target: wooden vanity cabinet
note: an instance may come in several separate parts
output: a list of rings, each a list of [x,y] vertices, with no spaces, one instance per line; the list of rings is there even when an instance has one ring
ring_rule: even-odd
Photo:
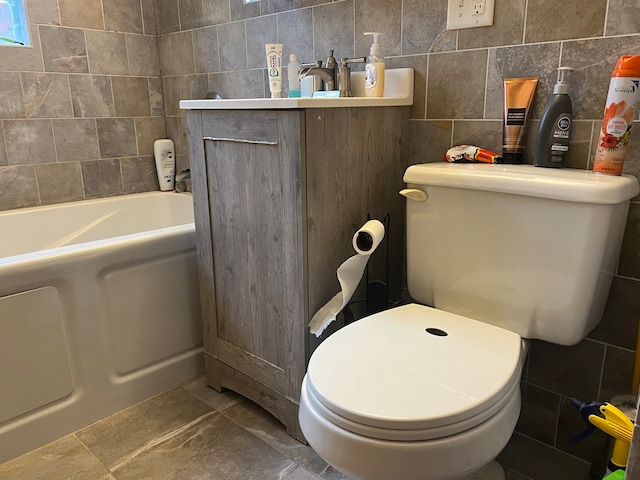
[[[408,124],[409,107],[365,107],[347,108],[266,110],[191,110],[186,112],[190,152],[205,348],[207,383],[217,390],[228,388],[254,401],[282,422],[291,436],[304,441],[297,419],[300,389],[309,356],[319,341],[309,334],[308,323],[313,314],[340,290],[335,271],[342,262],[355,253],[350,243],[354,232],[370,217],[382,219],[388,213],[391,219],[385,242],[389,242],[389,259],[384,241],[371,258],[368,278],[387,282],[386,266],[391,298],[399,298],[402,285],[404,226],[404,202],[398,191],[403,188],[402,140]],[[321,339],[340,325],[334,325]]]

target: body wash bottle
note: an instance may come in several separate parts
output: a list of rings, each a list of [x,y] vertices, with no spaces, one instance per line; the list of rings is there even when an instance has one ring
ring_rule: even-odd
[[[154,154],[156,167],[160,190],[163,191],[170,191],[174,189],[175,161],[175,151],[174,142],[169,139],[159,139],[154,142]]]
[[[365,95],[368,97],[382,97],[384,93],[385,67],[381,46],[378,42],[378,37],[383,34],[376,32],[367,32],[363,35],[373,35],[373,43],[370,48],[370,54],[367,58],[367,61],[365,69]]]
[[[569,149],[569,144],[572,120],[572,103],[569,93],[569,86],[564,77],[574,69],[567,67],[559,67],[557,81],[553,90],[553,94],[548,101],[540,121],[534,152],[534,165],[540,167],[550,167],[563,168],[565,156]]]

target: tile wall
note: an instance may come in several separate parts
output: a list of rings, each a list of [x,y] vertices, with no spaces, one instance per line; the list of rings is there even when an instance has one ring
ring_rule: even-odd
[[[621,54],[640,54],[640,4],[635,0],[496,0],[494,26],[456,32],[445,30],[447,0],[263,0],[245,5],[242,0],[84,0],[28,0],[35,48],[27,49],[0,48],[0,209],[117,194],[152,188],[151,140],[166,135],[176,143],[179,169],[188,165],[184,116],[177,105],[180,98],[201,98],[211,90],[225,97],[259,97],[268,96],[263,43],[282,42],[286,59],[291,51],[303,62],[324,59],[331,48],[337,57],[366,56],[369,42],[362,34],[369,30],[381,31],[388,68],[413,66],[417,75],[405,164],[438,161],[449,146],[466,143],[500,151],[502,130],[502,80],[506,77],[539,76],[528,145],[529,162],[539,119],[554,82],[558,65],[575,68],[571,81],[575,120],[568,165],[589,170],[611,72]],[[584,428],[577,412],[569,403],[569,397],[603,401],[630,390],[640,311],[640,197],[632,202],[619,266],[602,323],[587,339],[572,348],[533,341],[522,384],[523,408],[517,432],[499,460],[534,480],[553,478],[587,479],[590,464],[602,460],[607,438],[597,433],[577,445],[567,439]],[[635,127],[624,172],[640,177],[640,126]],[[553,248],[552,231],[548,248]],[[157,24],[152,21],[157,8]]]
[[[166,137],[163,101],[156,33],[155,1],[103,0],[28,0],[26,4],[32,42],[30,47],[0,46],[0,210],[117,195],[159,189],[153,159],[153,140]]]

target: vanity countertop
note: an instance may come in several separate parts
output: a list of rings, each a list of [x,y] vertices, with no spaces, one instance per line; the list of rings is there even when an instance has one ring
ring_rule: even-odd
[[[364,88],[364,72],[352,72],[352,85],[353,97],[334,98],[322,97],[282,98],[255,98],[233,99],[208,99],[180,100],[180,108],[187,110],[216,110],[239,109],[287,109],[365,107],[405,106],[413,104],[413,68],[408,68],[386,69],[385,78],[385,91],[383,97],[370,97],[362,96]]]

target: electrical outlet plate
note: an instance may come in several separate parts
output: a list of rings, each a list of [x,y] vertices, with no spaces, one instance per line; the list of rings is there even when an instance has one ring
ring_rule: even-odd
[[[493,25],[494,8],[495,0],[448,0],[447,25],[447,30],[455,30],[480,27]]]

